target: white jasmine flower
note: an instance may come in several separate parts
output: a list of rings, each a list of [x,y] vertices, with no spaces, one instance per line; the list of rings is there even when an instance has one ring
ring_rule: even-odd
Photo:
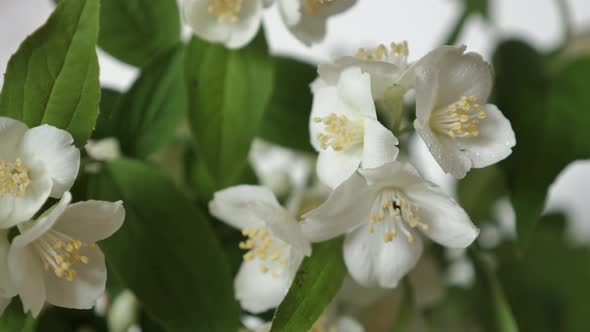
[[[405,84],[411,84],[411,80],[415,78],[416,101],[416,119],[414,123],[415,128],[443,170],[457,178],[463,178],[471,168],[482,168],[498,162],[511,154],[512,148],[516,143],[515,136],[510,123],[494,104],[486,104],[492,88],[492,76],[491,67],[476,53],[464,53],[466,47],[442,47],[430,53],[416,64],[413,74],[403,78]]]
[[[326,22],[329,17],[340,13],[352,7],[356,2],[356,0],[278,0],[278,5],[280,14],[284,22],[294,36],[307,45],[318,43],[324,39],[326,32]]]
[[[19,223],[30,219],[41,207],[48,197],[60,198],[64,192],[70,189],[78,173],[80,161],[80,151],[73,146],[73,138],[69,133],[51,126],[45,125],[29,129],[25,124],[19,121],[4,117],[0,117],[0,228],[9,228]]]
[[[85,146],[85,149],[89,156],[95,160],[100,161],[107,161],[116,159],[121,157],[122,154],[119,142],[116,138],[111,137],[98,140],[89,140]]]
[[[12,299],[16,294],[16,290],[8,272],[8,254],[10,245],[8,239],[8,232],[0,229],[0,318],[5,309],[10,303]]]
[[[317,165],[317,172],[320,179],[329,186],[336,187],[356,171],[358,167],[369,168],[379,167],[385,163],[395,160],[399,151],[397,147],[398,141],[391,131],[384,127],[377,119],[376,110],[371,91],[371,78],[358,67],[350,67],[343,71],[335,84],[331,85],[320,79],[315,81],[312,85],[314,96],[310,121],[311,144],[319,153]]]
[[[326,202],[317,209],[305,215],[305,221],[302,226],[305,235],[312,241],[322,241],[347,233],[343,248],[344,260],[353,279],[363,286],[389,288],[396,287],[400,279],[414,267],[422,252],[420,233],[445,246],[462,248],[471,244],[477,236],[478,231],[462,208],[436,186],[422,179],[412,167],[395,161],[375,169],[360,170],[334,190]]]
[[[279,305],[286,294],[297,270],[304,257],[311,255],[311,245],[304,237],[297,221],[288,211],[281,207],[270,189],[258,186],[241,185],[216,192],[214,198],[209,204],[211,214],[230,225],[241,230],[248,239],[239,244],[240,248],[248,251],[244,256],[244,260],[234,282],[236,297],[244,309],[254,313],[260,313]]]
[[[192,29],[197,36],[210,42],[221,43],[231,49],[241,48],[250,42],[255,36],[258,31],[261,24],[263,0],[183,0],[183,16],[185,21]],[[271,3],[268,1],[264,1],[264,6]]]
[[[69,205],[72,195],[67,191],[58,204],[37,220],[24,223],[18,225],[21,234],[14,238],[10,246],[8,258],[8,268],[11,278],[22,301],[25,312],[30,311],[35,318],[40,312],[45,302],[61,307],[79,309],[90,309],[104,292],[106,280],[106,268],[103,253],[94,243],[109,237],[121,227],[125,216],[125,211],[121,202],[86,201]]]
[[[350,67],[359,67],[364,72],[370,75],[371,79],[371,87],[373,98],[377,101],[381,101],[387,99],[387,94],[393,92],[392,89],[409,68],[408,61],[409,50],[407,41],[397,43],[394,42],[389,45],[389,48],[382,44],[373,49],[360,48],[354,56],[346,56],[338,58],[332,63],[320,64],[318,67],[318,72],[321,78],[327,82],[335,83],[343,70]],[[394,92],[395,97],[400,99],[409,87],[405,89]]]

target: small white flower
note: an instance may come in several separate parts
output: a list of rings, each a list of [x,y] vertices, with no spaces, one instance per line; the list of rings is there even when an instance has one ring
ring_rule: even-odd
[[[51,126],[45,125],[29,129],[26,125],[19,121],[4,117],[0,117],[0,228],[9,228],[19,223],[30,219],[41,207],[48,197],[60,198],[73,184],[78,173],[80,161],[80,151],[73,146],[73,138],[69,133]]]
[[[183,14],[185,22],[189,25],[197,36],[210,42],[222,43],[227,47],[231,49],[241,48],[250,42],[255,36],[261,26],[263,1],[261,0],[183,0]],[[264,5],[269,4],[269,1],[265,1]]]
[[[116,138],[111,137],[98,140],[88,140],[87,144],[85,145],[85,149],[89,156],[95,160],[100,161],[106,161],[113,160],[118,158],[122,155],[120,146],[119,142]]]
[[[8,239],[8,232],[0,229],[0,317],[5,309],[10,303],[12,299],[16,294],[16,290],[8,272],[8,254],[10,245]]]
[[[357,170],[361,166],[365,168],[374,168],[396,159],[399,151],[397,147],[398,141],[391,131],[384,127],[377,119],[376,110],[371,91],[371,78],[358,67],[351,67],[342,71],[337,81],[332,85],[320,79],[315,81],[312,85],[314,96],[310,121],[311,144],[319,153],[317,168],[318,175],[323,182],[329,186],[336,187]]]
[[[61,307],[79,309],[90,309],[104,292],[106,280],[106,268],[103,253],[94,243],[109,237],[121,227],[125,216],[125,211],[121,202],[86,201],[69,205],[72,195],[67,191],[58,204],[37,220],[24,223],[18,225],[21,234],[14,238],[10,246],[8,258],[8,271],[23,304],[25,312],[30,311],[35,318],[41,310],[45,302]]]
[[[422,179],[411,166],[394,161],[376,169],[360,170],[335,189],[327,201],[317,209],[305,215],[305,220],[302,226],[304,233],[311,241],[323,241],[348,232],[343,247],[344,260],[353,279],[365,287],[377,286],[387,288],[396,287],[400,279],[414,267],[422,252],[420,232],[437,242],[448,247],[465,247],[471,244],[477,236],[478,231],[462,208],[436,186]]]
[[[288,211],[281,207],[270,189],[258,186],[241,185],[216,192],[214,198],[209,204],[209,209],[212,215],[232,226],[242,230],[243,235],[248,238],[239,244],[240,248],[248,251],[244,256],[244,260],[234,282],[236,297],[244,309],[256,314],[278,306],[288,291],[296,272],[304,257],[311,255],[311,245],[304,237],[297,221]]]
[[[466,47],[452,47],[446,46],[433,51],[427,55],[415,65],[412,75],[403,78],[403,84],[412,84],[415,78],[416,102],[416,118],[414,126],[443,170],[457,178],[463,178],[470,169],[486,167],[507,157],[516,143],[515,136],[510,123],[495,105],[486,103],[492,90],[492,76],[491,67],[476,53],[464,53]]]
[[[318,43],[324,39],[326,32],[326,22],[329,17],[343,12],[353,6],[357,0],[278,0],[278,5],[280,14],[284,22],[294,36],[307,45]]]

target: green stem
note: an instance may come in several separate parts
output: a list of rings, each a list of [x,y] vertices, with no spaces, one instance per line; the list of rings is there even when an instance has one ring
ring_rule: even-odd
[[[456,44],[457,41],[460,34],[463,29],[466,22],[470,14],[467,8],[467,6],[465,6],[465,8],[462,13],[460,17],[459,17],[450,33],[445,42],[444,45],[452,45]]]
[[[406,127],[400,130],[396,131],[397,135],[400,136],[404,134],[408,133],[414,130],[414,128],[413,124],[411,124]]]
[[[556,0],[560,15],[561,16],[562,24],[565,30],[565,37],[566,41],[570,41],[573,36],[573,25],[571,17],[571,12],[567,0]]]

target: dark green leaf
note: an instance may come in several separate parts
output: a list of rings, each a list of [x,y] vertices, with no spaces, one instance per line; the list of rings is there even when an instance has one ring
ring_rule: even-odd
[[[316,78],[317,74],[315,67],[299,61],[287,58],[280,57],[275,59],[275,88],[264,120],[260,137],[269,141],[286,147],[303,151],[314,152],[309,142],[309,120],[312,103],[312,95],[309,85]]]
[[[127,93],[121,97],[115,112],[111,117],[111,124],[115,129],[115,135],[120,141],[123,153],[129,156],[144,158],[171,142],[174,137],[179,121],[186,107],[186,97],[183,82],[183,47],[179,46],[160,57],[143,69],[142,74]]]
[[[97,315],[94,310],[83,310],[69,309],[51,306],[42,312],[37,321],[37,326],[34,332],[79,332],[85,328],[94,331],[107,331],[107,324],[105,318]]]
[[[209,219],[175,188],[171,180],[156,169],[136,161],[122,159],[108,163],[103,172],[94,179],[91,188],[93,198],[112,201],[122,199],[126,209],[126,219],[122,228],[112,237],[100,244],[110,265],[116,273],[120,281],[133,291],[153,319],[168,331],[207,331],[218,332],[234,331],[238,328],[239,308],[233,297],[233,285],[228,266],[221,249],[209,225]]]
[[[127,63],[138,66],[143,66],[163,52],[175,46],[180,40],[180,18],[176,0],[101,0],[99,46],[115,57]]]
[[[196,39],[192,40],[187,50],[186,79],[189,98],[189,116],[196,143],[197,163],[204,163],[199,166],[203,174],[208,174],[213,188],[220,189],[237,183],[247,164],[247,157],[252,140],[258,133],[272,93],[273,83],[273,65],[262,34],[256,40],[242,50],[230,51],[219,45],[209,45]]]
[[[35,329],[35,321],[33,317],[29,314],[27,315],[23,313],[23,308],[21,302],[17,299],[13,299],[9,306],[5,310],[0,319],[0,332],[33,332]]]
[[[0,96],[0,115],[20,120],[31,126],[49,124],[69,131],[73,136],[78,147],[83,146],[94,128],[96,121],[100,96],[98,59],[95,50],[98,32],[99,0],[66,0],[61,1],[46,23],[23,42],[18,50],[9,61],[5,77],[3,90]]]
[[[480,169],[474,169],[469,172],[466,177],[458,182],[457,191],[459,202],[475,223],[479,223],[488,220],[492,215],[494,203],[501,197],[506,194],[506,188],[504,176],[499,167],[496,165]]]
[[[340,288],[347,272],[342,257],[342,237],[314,245],[312,256],[305,258],[297,273],[286,297],[277,309],[273,320],[271,332],[289,332],[308,331],[319,318]]]
[[[100,113],[96,124],[96,128],[92,136],[93,138],[98,139],[107,137],[111,137],[115,135],[113,122],[111,121],[111,117],[115,110],[122,94],[120,92],[106,88],[102,88],[101,91],[100,109]]]

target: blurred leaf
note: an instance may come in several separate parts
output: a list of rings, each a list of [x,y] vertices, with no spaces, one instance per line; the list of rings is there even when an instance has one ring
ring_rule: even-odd
[[[589,133],[587,129],[590,124],[590,96],[587,92],[587,79],[590,75],[590,58],[582,59],[567,65],[553,77],[548,77],[545,70],[542,56],[526,44],[516,41],[509,41],[500,45],[494,57],[494,64],[497,75],[496,82],[496,103],[511,122],[517,138],[517,144],[511,156],[504,162],[500,164],[506,176],[511,198],[517,218],[517,229],[520,244],[523,248],[529,242],[535,226],[543,209],[548,187],[563,168],[574,159],[590,157]]]
[[[114,130],[114,125],[111,120],[111,116],[115,111],[118,103],[122,95],[120,92],[106,88],[101,88],[100,113],[98,117],[95,130],[92,135],[92,138],[99,139],[108,137],[112,137],[115,135]]]
[[[6,72],[3,89],[0,95],[0,115],[20,120],[32,127],[42,124],[49,124],[70,131],[78,147],[84,146],[94,127],[98,113],[98,106],[100,97],[98,60],[95,49],[98,31],[99,0],[66,0],[60,2],[46,23],[23,42],[16,53],[10,59]]]
[[[518,332],[519,330],[509,304],[506,299],[504,292],[495,272],[492,268],[492,262],[489,261],[489,257],[477,253],[474,260],[478,269],[480,276],[486,284],[489,294],[489,298],[491,298],[495,319],[495,327],[494,331],[501,332]]]
[[[107,326],[105,318],[97,316],[94,310],[81,310],[61,308],[52,306],[44,310],[38,319],[37,322],[36,332],[77,332],[84,331],[83,328],[89,329],[92,331],[107,331]]]
[[[458,198],[461,205],[475,223],[479,223],[487,219],[491,218],[494,204],[498,199],[506,194],[506,186],[504,177],[502,172],[498,166],[495,165],[480,169],[472,169],[465,178],[458,181],[457,190]]]
[[[196,168],[203,174],[208,174],[211,185],[217,190],[237,183],[247,164],[247,158],[252,140],[259,133],[264,114],[272,94],[273,82],[273,64],[265,43],[263,34],[259,36],[245,48],[232,51],[226,49],[221,45],[207,44],[195,38],[189,43],[186,60],[186,84],[189,97],[189,116],[196,143],[197,163],[204,163]]]
[[[0,332],[31,332],[35,331],[35,319],[29,314],[24,314],[22,305],[20,301],[15,297],[10,304],[1,315],[0,324]]]
[[[393,327],[392,332],[402,332],[411,331],[414,321],[416,314],[416,308],[414,298],[414,293],[411,284],[405,280],[403,291],[403,296],[399,311],[395,322]]]
[[[309,84],[318,76],[315,67],[306,63],[278,56],[275,60],[275,86],[264,121],[260,137],[276,144],[301,151],[314,152],[310,144],[309,121],[312,104],[312,96]]]
[[[234,331],[238,328],[239,308],[233,297],[233,285],[228,265],[209,225],[209,219],[175,188],[171,180],[156,169],[136,161],[122,159],[108,163],[103,172],[95,178],[91,190],[95,199],[114,201],[123,199],[126,210],[126,220],[121,230],[100,244],[111,266],[121,281],[133,291],[151,317],[168,331]]]
[[[319,318],[340,288],[347,272],[342,256],[342,237],[314,245],[312,256],[304,259],[285,298],[276,310],[273,320],[271,332],[281,332],[308,331]]]
[[[110,120],[115,132],[116,136],[120,141],[123,153],[129,156],[145,158],[154,152],[170,143],[173,139],[180,119],[186,107],[186,97],[183,84],[183,47],[179,46],[158,58],[144,68],[141,75],[126,94],[121,97],[116,110],[112,115]]]
[[[180,40],[180,21],[179,12],[176,0],[101,0],[99,46],[115,57],[129,64],[141,67],[165,51],[175,46]]]

